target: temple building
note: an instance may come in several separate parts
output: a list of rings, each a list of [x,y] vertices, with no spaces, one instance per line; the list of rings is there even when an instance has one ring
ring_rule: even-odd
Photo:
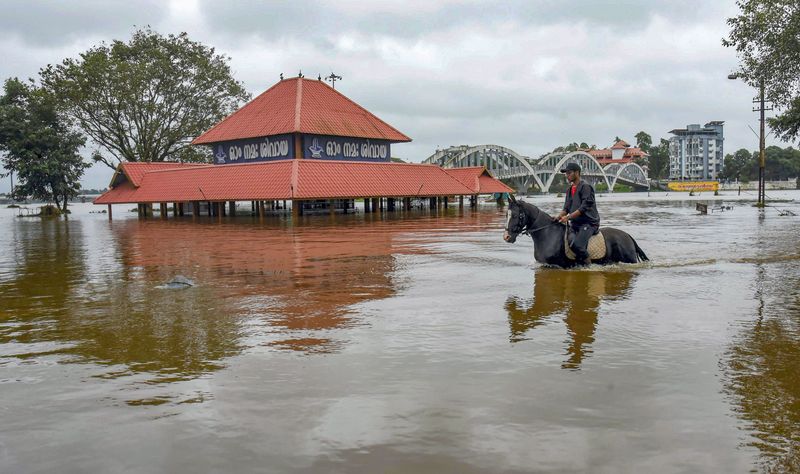
[[[252,214],[261,216],[274,210],[290,207],[295,216],[311,210],[325,209],[331,212],[346,212],[355,208],[355,199],[364,199],[364,212],[411,208],[412,199],[427,199],[430,207],[447,206],[449,199],[458,197],[460,206],[467,195],[474,206],[479,194],[512,192],[511,188],[492,177],[484,167],[445,170],[435,165],[396,163],[392,161],[392,144],[407,142],[411,139],[322,81],[298,77],[282,80],[195,139],[192,145],[211,147],[214,162],[196,164],[167,162],[157,163],[124,162],[119,165],[112,179],[109,190],[93,202],[109,205],[109,218],[112,204],[138,203],[140,216],[152,215],[154,203],[159,205],[162,217],[167,217],[169,202],[175,215],[193,214],[223,215],[236,212],[236,202],[250,202]]]

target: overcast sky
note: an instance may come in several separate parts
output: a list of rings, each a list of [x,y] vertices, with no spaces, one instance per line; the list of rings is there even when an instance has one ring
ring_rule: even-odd
[[[36,77],[41,67],[78,54],[101,41],[128,40],[135,26],[149,25],[161,34],[187,32],[192,39],[213,47],[230,57],[234,75],[254,96],[272,86],[283,72],[288,78],[301,70],[309,78],[334,72],[343,77],[337,89],[413,139],[411,143],[393,145],[392,155],[419,163],[441,146],[496,143],[533,157],[575,140],[608,147],[616,135],[634,144],[637,131],[646,130],[655,141],[688,124],[725,120],[725,153],[742,148],[757,149],[758,141],[748,127],[758,130],[757,114],[750,110],[755,92],[743,83],[725,78],[738,65],[734,52],[720,44],[727,31],[725,20],[738,12],[734,0],[695,1],[689,0],[596,1],[589,0],[467,1],[436,0],[368,1],[359,0],[270,2],[201,0],[141,1],[74,0],[66,1],[5,0],[0,5],[0,79]],[[113,172],[104,165],[94,165],[83,178],[84,188],[104,188]],[[0,193],[9,191],[9,178],[0,179]]]

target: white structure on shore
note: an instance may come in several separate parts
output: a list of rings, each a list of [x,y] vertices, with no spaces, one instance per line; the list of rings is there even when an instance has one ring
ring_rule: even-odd
[[[670,144],[669,149],[670,158],[669,173],[669,178],[673,180],[700,180],[717,179],[718,175],[722,172],[724,156],[723,151],[723,121],[711,121],[702,127],[698,124],[690,124],[684,129],[675,129],[670,132],[673,136],[669,140]]]

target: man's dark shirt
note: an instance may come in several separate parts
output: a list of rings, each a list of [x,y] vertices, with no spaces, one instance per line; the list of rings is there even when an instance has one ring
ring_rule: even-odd
[[[580,216],[570,221],[575,226],[579,226],[587,223],[598,228],[600,221],[599,214],[596,207],[594,188],[587,182],[580,180],[575,190],[574,197],[572,194],[572,184],[567,189],[564,207],[564,212],[571,213],[576,210],[580,210]]]

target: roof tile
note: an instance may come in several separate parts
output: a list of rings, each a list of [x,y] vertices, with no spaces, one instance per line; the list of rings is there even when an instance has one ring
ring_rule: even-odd
[[[146,172],[140,176],[138,186],[131,180],[114,184],[112,189],[95,200],[95,204],[204,201],[308,199],[321,199],[394,196],[399,197],[465,195],[513,191],[509,187],[494,179],[483,167],[445,170],[435,165],[396,163],[313,160],[303,159],[228,165],[198,166]]]
[[[302,78],[293,78],[282,80],[204,133],[193,141],[194,145],[291,133],[299,133],[379,139],[397,142],[407,142],[411,139],[328,85],[321,81]]]

